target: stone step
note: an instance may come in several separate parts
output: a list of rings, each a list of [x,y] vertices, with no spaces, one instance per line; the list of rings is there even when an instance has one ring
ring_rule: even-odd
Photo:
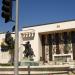
[[[53,71],[55,72],[51,71],[37,71],[39,72],[35,71],[30,71],[29,73],[32,75],[37,75],[35,74],[39,75],[43,74],[41,75],[46,74],[68,74],[68,71]],[[1,71],[0,70],[0,75],[14,75],[14,72],[12,71],[3,71],[5,72]],[[28,75],[28,71],[24,72],[25,71],[19,71],[19,75]]]

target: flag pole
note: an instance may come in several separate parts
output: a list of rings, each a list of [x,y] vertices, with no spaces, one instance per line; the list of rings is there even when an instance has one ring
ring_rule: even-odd
[[[19,0],[16,0],[16,19],[15,32],[15,45],[14,58],[14,75],[18,75],[18,61],[19,49]]]

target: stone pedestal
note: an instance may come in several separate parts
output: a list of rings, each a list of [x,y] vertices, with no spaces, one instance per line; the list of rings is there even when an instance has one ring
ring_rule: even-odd
[[[36,62],[32,59],[27,58],[23,58],[23,59],[20,64],[22,66],[38,66],[39,64],[40,63]]]

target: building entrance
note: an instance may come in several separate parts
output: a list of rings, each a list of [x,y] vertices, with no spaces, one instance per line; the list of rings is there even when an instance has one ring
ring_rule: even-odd
[[[44,33],[41,38],[42,38],[41,42],[42,40],[42,53],[43,61],[45,62],[54,61],[52,60],[57,61],[62,61],[67,62],[68,61],[75,60],[75,49],[74,51],[75,47],[75,31],[72,31],[68,32],[56,33],[48,34],[45,35]]]

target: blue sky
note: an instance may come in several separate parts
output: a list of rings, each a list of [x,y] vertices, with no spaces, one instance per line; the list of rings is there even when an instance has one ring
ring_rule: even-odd
[[[23,29],[21,28],[23,27],[36,25],[41,24],[47,23],[56,22],[67,20],[75,19],[75,0],[19,0],[19,30]],[[4,20],[1,16],[0,14],[0,32],[5,32],[9,30],[10,32],[11,30],[11,28],[16,24],[12,22],[4,23]],[[13,3],[13,13],[12,11],[13,15],[13,19],[15,20],[15,0]],[[2,0],[0,0],[0,13],[1,15]]]

